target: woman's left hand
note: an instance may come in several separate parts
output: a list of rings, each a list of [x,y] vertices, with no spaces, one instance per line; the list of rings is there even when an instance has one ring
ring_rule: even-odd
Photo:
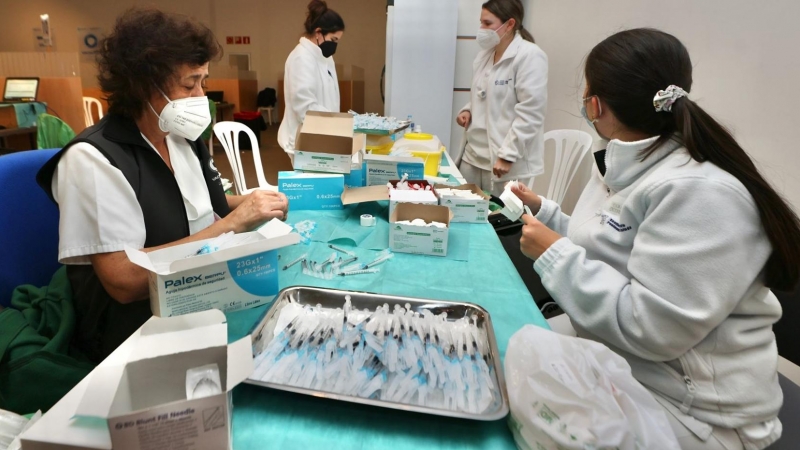
[[[534,217],[524,213],[521,218],[524,224],[520,241],[520,248],[523,254],[529,258],[536,260],[553,244],[563,237],[543,224]]]
[[[498,158],[493,168],[493,173],[496,177],[500,178],[504,176],[509,172],[511,168],[513,163],[502,159]]]

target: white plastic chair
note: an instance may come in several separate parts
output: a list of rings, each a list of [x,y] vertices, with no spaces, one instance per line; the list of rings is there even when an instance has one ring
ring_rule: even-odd
[[[248,127],[242,123],[226,121],[222,121],[215,124],[213,128],[214,133],[225,150],[233,173],[234,183],[237,191],[241,196],[249,193],[256,189],[261,189],[274,191],[278,191],[277,186],[270,185],[266,180],[261,162],[259,145],[256,137],[253,131]],[[246,185],[239,147],[239,133],[245,132],[250,139],[256,174],[259,186],[256,188],[247,189]]]
[[[95,106],[97,110],[98,115],[98,119],[103,119],[103,113],[102,106],[99,100],[91,97],[83,97],[83,101],[85,117],[85,123],[87,127],[94,125],[94,121],[92,113],[92,107]]]
[[[270,125],[274,124],[273,123],[273,119],[272,115],[274,111],[274,107],[259,107],[258,110],[262,115],[267,123]],[[263,116],[266,111],[266,117]]]
[[[555,154],[553,168],[546,198],[561,204],[571,183],[579,168],[583,159],[591,148],[593,139],[591,135],[583,131],[563,129],[565,130],[552,130],[544,134],[544,141],[555,140],[554,150]]]

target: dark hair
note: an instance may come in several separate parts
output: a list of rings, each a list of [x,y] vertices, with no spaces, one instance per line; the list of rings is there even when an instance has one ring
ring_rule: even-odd
[[[166,92],[180,65],[200,66],[222,55],[222,48],[209,28],[187,16],[167,13],[154,9],[131,8],[119,16],[111,33],[103,40],[98,57],[98,80],[102,91],[106,94],[110,112],[136,119],[146,110],[148,100],[157,89]]]
[[[304,26],[308,35],[314,34],[316,28],[320,28],[323,35],[345,30],[345,25],[340,15],[336,12],[328,8],[326,2],[322,0],[312,0],[308,5],[308,11],[306,20]]]
[[[487,10],[500,19],[504,23],[511,19],[515,19],[515,25],[514,30],[519,32],[523,39],[533,43],[534,39],[530,32],[525,29],[523,25],[524,12],[524,8],[521,0],[489,0],[483,4],[482,8]]]
[[[633,29],[614,34],[593,48],[586,60],[585,73],[590,95],[596,95],[613,111],[616,118],[628,128],[659,137],[655,143],[641,153],[643,160],[670,139],[680,140],[694,160],[701,162],[707,161],[728,172],[740,181],[753,197],[764,229],[772,247],[772,252],[766,264],[764,274],[766,287],[789,291],[800,280],[800,222],[796,214],[762,176],[751,159],[729,132],[689,98],[683,97],[675,101],[670,112],[656,112],[653,103],[653,95],[671,85],[676,85],[689,92],[692,84],[692,65],[687,48],[672,35],[653,29]]]

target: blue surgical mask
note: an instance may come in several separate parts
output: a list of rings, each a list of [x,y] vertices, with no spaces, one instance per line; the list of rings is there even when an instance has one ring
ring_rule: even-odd
[[[584,118],[591,128],[593,128],[599,137],[600,133],[597,130],[595,124],[597,118],[590,120],[586,111],[585,102],[589,99],[597,96],[590,96],[582,99],[581,114],[583,118]],[[600,110],[598,116],[602,114],[602,108],[598,101],[598,106]]]

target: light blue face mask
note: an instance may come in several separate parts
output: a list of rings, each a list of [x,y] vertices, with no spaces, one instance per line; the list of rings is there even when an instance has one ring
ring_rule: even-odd
[[[591,98],[597,95],[591,95],[593,96],[586,97],[582,99],[581,114],[586,121],[589,125],[589,126],[593,128],[598,135],[600,135],[596,128],[595,123],[598,119],[590,120],[588,117],[587,110],[586,112],[585,102]],[[598,101],[599,112],[598,117],[602,114],[602,107]]]

